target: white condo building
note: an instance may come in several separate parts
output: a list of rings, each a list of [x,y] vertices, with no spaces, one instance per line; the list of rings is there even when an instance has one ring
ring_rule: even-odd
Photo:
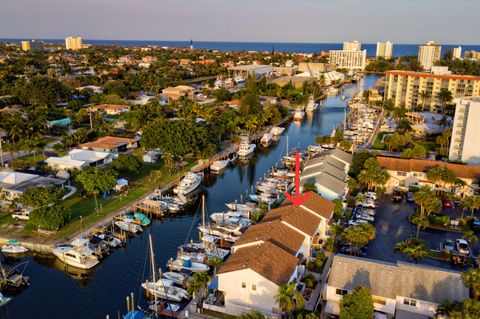
[[[78,37],[74,38],[75,37],[67,37],[65,40],[66,49],[69,50],[79,50],[83,48],[83,41],[82,37]]]
[[[361,43],[358,41],[356,40],[352,42],[344,42],[343,45],[343,50],[346,51],[360,51],[361,49]]]
[[[460,46],[458,47],[453,49],[453,58],[456,59],[461,59],[462,51],[462,47]]]
[[[330,63],[336,65],[336,67],[340,69],[357,70],[365,70],[367,52],[366,50],[358,51],[334,50],[330,50]]]
[[[441,46],[437,44],[433,41],[429,41],[427,44],[421,45],[419,46],[418,59],[420,63],[423,67],[426,70],[430,70],[436,61],[439,61],[441,58]]]
[[[376,57],[381,57],[387,59],[391,58],[393,54],[393,43],[392,43],[389,41],[385,42],[377,42],[376,53]]]
[[[478,141],[480,134],[480,97],[472,97],[468,98],[456,99],[456,107],[453,127],[449,153],[449,160],[459,160],[471,165],[480,165],[480,144]]]

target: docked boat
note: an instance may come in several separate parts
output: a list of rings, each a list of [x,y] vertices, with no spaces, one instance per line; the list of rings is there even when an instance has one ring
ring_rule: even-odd
[[[305,110],[307,111],[305,112],[312,112],[316,110],[318,106],[318,105],[313,98],[313,96],[311,95],[308,102]]]
[[[1,250],[2,253],[13,254],[22,254],[28,252],[28,250],[27,248],[20,245],[18,240],[9,240],[8,243],[8,245],[2,247]]]
[[[302,110],[299,109],[294,112],[293,120],[296,121],[300,121],[304,118],[305,114],[306,113]]]
[[[217,160],[219,161],[215,161],[210,167],[211,170],[214,171],[221,171],[227,167],[230,161],[228,160]]]
[[[151,222],[149,218],[145,215],[141,213],[138,212],[133,215],[134,216],[130,215],[124,216],[124,221],[129,222],[127,223],[132,223],[140,225],[144,227],[148,226]]]
[[[177,302],[181,302],[184,299],[189,299],[190,297],[187,291],[184,289],[173,286],[173,281],[165,278],[162,278],[157,281],[153,283],[154,282],[146,282],[141,284],[142,288],[146,290],[151,294],[159,298],[170,300]]]
[[[195,242],[191,241],[180,247],[185,251],[196,252],[201,252],[205,254],[209,258],[207,259],[218,258],[221,260],[225,260],[228,255],[230,254],[230,250],[226,249],[218,248],[216,245],[216,238],[212,236],[208,235],[203,235],[200,242]]]
[[[201,171],[200,173],[188,172],[178,185],[174,190],[175,195],[176,194],[181,194],[185,195],[190,193],[199,187],[201,183],[204,176],[204,175]]]
[[[277,199],[277,198],[266,196],[262,194],[258,195],[259,194],[250,194],[249,197],[250,200],[254,202],[257,202],[269,205],[272,205]]]
[[[176,284],[182,286],[186,286],[186,285],[188,281],[191,277],[188,275],[184,273],[178,272],[168,271],[170,272],[166,272],[162,273],[162,276],[167,279],[170,280]]]
[[[273,138],[273,134],[269,132],[265,133],[264,133],[260,141],[261,143],[261,144],[265,145],[269,145],[271,142]]]
[[[59,245],[53,249],[53,254],[59,258],[62,262],[70,266],[82,269],[90,269],[96,266],[99,262],[98,258],[91,249],[87,246]]]
[[[23,262],[14,266],[4,265],[0,264],[0,286],[4,287],[8,287],[17,289],[23,286],[29,286],[29,277],[22,275],[28,264],[28,260],[27,262]]]
[[[244,77],[240,76],[236,76],[234,79],[235,83],[240,84],[245,83],[246,81],[246,79]]]
[[[140,225],[125,221],[126,220],[118,220],[113,223],[122,230],[127,232],[134,233],[138,233],[143,231],[142,227]]]
[[[122,241],[119,239],[113,236],[106,234],[101,234],[97,236],[104,241],[108,246],[114,248],[118,247],[122,245]]]
[[[192,261],[189,259],[180,259],[178,258],[174,260],[170,259],[168,263],[168,265],[171,270],[175,270],[179,271],[183,269],[189,270],[193,272],[205,272],[209,271],[209,267],[206,265],[202,263]]]
[[[215,238],[222,239],[228,242],[233,243],[237,241],[242,233],[241,230],[244,227],[240,225],[229,224],[225,224],[219,225],[199,226],[198,228],[202,235],[209,235]]]
[[[272,130],[271,128],[270,133],[274,136],[278,136],[282,134],[285,130],[285,129],[286,128],[282,127],[274,126],[276,127],[272,127]]]
[[[9,303],[13,298],[14,297],[5,297],[0,291],[0,307],[2,307]]]
[[[250,155],[253,154],[254,151],[256,147],[256,144],[250,144],[247,142],[242,142],[239,147],[239,149],[237,153],[239,157],[245,157]]]
[[[235,211],[252,212],[256,209],[256,205],[252,203],[240,204],[236,202],[232,202],[234,203],[227,203],[225,204],[230,210]]]

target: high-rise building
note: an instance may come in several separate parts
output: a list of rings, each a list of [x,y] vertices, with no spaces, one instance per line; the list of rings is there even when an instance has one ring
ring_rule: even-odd
[[[435,62],[441,59],[441,46],[437,44],[433,41],[429,41],[427,44],[421,45],[419,46],[418,59],[421,64],[426,71],[430,70],[432,66],[433,66]]]
[[[376,55],[376,57],[381,57],[387,59],[391,58],[393,54],[393,43],[392,43],[389,41],[388,41],[384,43],[380,42],[377,42]]]
[[[69,50],[79,50],[83,48],[83,39],[80,37],[75,37],[77,38],[71,37],[67,37],[65,40],[66,49]]]
[[[343,50],[346,51],[360,51],[361,49],[361,43],[358,41],[356,40],[352,42],[344,42],[343,45]]]
[[[462,53],[462,47],[460,46],[458,47],[453,49],[453,58],[456,59],[461,59]]]
[[[360,70],[364,70],[366,62],[366,50],[360,51],[352,50],[346,51],[348,50],[330,50],[330,63],[334,65],[339,69]]]
[[[471,51],[465,51],[464,55],[465,59],[470,59],[476,61],[480,61],[480,52],[473,50],[469,50]]]
[[[437,97],[441,89],[448,89],[452,94],[454,98],[460,98],[476,96],[480,96],[480,77],[476,76],[457,75],[439,74],[413,72],[392,70],[386,72],[384,100],[392,100],[395,107],[400,107],[409,109],[413,107],[423,109],[429,111],[435,111],[439,108],[441,103]]]
[[[480,97],[471,97],[471,98],[456,99],[456,106],[449,153],[449,159],[453,161],[458,160],[471,165],[480,165],[480,144],[478,141],[480,134]]]
[[[24,51],[43,51],[44,49],[43,42],[39,41],[32,40],[30,41],[26,40],[28,41],[21,41],[21,49]]]

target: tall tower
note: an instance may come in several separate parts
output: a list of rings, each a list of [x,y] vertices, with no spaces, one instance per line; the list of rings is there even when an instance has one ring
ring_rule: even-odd
[[[273,41],[272,45],[272,49],[271,54],[273,56],[275,53],[275,44]]]
[[[190,50],[193,50],[194,46],[193,48],[193,41],[191,38],[190,43]]]

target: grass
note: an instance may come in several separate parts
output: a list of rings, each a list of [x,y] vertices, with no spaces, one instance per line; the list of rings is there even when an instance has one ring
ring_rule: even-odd
[[[383,136],[386,134],[391,134],[388,132],[379,132],[377,135],[375,140],[372,146],[373,149],[381,150],[385,150],[386,149],[386,145],[383,143],[382,142]]]

